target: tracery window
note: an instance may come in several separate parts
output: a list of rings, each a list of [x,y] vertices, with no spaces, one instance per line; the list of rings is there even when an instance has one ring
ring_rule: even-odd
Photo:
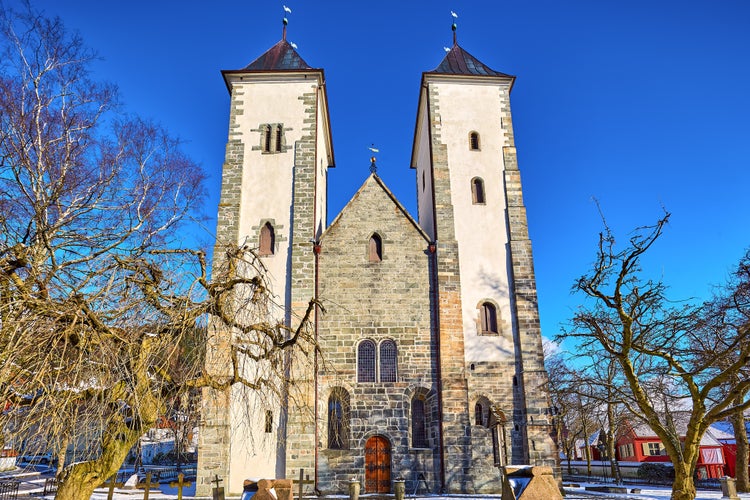
[[[376,382],[376,347],[374,342],[370,340],[364,340],[359,344],[357,354],[357,364],[358,374],[357,381],[361,383],[364,382]]]
[[[397,351],[395,342],[391,340],[385,340],[380,345],[380,382],[396,382],[397,372]]]

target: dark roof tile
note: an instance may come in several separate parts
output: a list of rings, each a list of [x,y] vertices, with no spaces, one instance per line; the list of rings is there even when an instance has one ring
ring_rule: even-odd
[[[299,55],[289,42],[283,39],[276,44],[259,57],[244,68],[245,71],[287,71],[308,70],[312,69]]]
[[[438,67],[427,73],[440,74],[469,75],[488,76],[513,77],[507,74],[496,71],[489,68],[459,46],[455,44],[446,55]]]

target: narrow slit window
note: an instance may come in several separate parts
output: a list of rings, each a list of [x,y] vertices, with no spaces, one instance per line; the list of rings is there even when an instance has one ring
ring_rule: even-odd
[[[475,425],[481,426],[484,425],[483,418],[483,407],[481,403],[476,403],[475,408]]]
[[[260,233],[259,251],[259,255],[264,256],[269,256],[274,254],[275,250],[275,232],[273,227],[270,222],[266,222],[262,227]]]
[[[376,382],[376,351],[375,342],[368,340],[359,343],[357,355],[358,360],[358,382]]]
[[[265,415],[265,433],[270,433],[272,432],[273,424],[273,414],[271,410],[266,410]]]
[[[411,406],[412,442],[412,448],[428,448],[429,446],[427,438],[426,423],[425,401],[422,395],[413,397]]]
[[[373,234],[370,238],[369,243],[369,262],[382,262],[382,241],[381,237],[377,234]]]
[[[282,151],[282,147],[283,129],[282,125],[277,125],[276,127],[275,142],[275,152],[280,152]]]
[[[265,125],[263,128],[263,133],[262,142],[263,140],[262,148],[263,152],[271,152],[272,134],[272,130],[270,125]]]
[[[479,150],[480,148],[480,144],[479,135],[477,132],[473,131],[469,134],[469,140],[470,150],[475,151]]]
[[[495,306],[488,302],[483,302],[480,309],[481,319],[481,334],[498,334],[497,325],[497,315]]]
[[[482,179],[478,177],[476,177],[471,181],[472,199],[473,204],[482,204],[486,203],[484,183]]]

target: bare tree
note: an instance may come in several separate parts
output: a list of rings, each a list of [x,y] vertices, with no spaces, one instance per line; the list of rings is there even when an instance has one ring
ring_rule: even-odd
[[[568,474],[573,474],[571,463],[577,453],[577,447],[582,442],[584,446],[584,458],[587,464],[587,474],[591,476],[591,452],[589,444],[589,439],[592,433],[596,431],[597,423],[596,414],[599,407],[597,401],[591,399],[587,385],[579,375],[578,371],[570,368],[562,353],[547,353],[544,362],[549,374],[548,385],[554,416],[553,421],[554,440],[566,456]]]
[[[210,275],[203,251],[181,248],[182,231],[203,198],[201,169],[181,152],[179,142],[153,123],[123,115],[118,107],[116,87],[94,81],[87,72],[94,56],[77,35],[67,32],[59,19],[47,19],[28,6],[20,12],[0,8],[0,398],[16,409],[0,415],[5,431],[17,436],[37,436],[64,461],[66,448],[89,452],[61,471],[58,499],[89,499],[93,490],[118,470],[133,445],[167,410],[167,403],[203,386],[223,390],[235,384],[279,393],[285,354],[305,343],[305,350],[314,346],[307,330],[314,301],[293,328],[284,325],[258,258],[249,248],[227,247]],[[214,333],[217,325],[232,334],[226,351],[229,369],[220,378],[204,371],[205,347],[217,344]]]
[[[750,303],[750,249],[744,254],[736,268],[732,270],[724,284],[717,288],[712,299],[703,305],[702,320],[699,327],[706,337],[715,339],[722,350],[726,350],[725,344],[731,344],[737,337],[744,346],[750,341]],[[736,393],[735,400],[736,411],[728,418],[732,424],[737,445],[736,469],[737,491],[742,492],[750,492],[750,479],[748,475],[748,442],[743,409],[743,402],[747,399],[750,388],[746,387]],[[722,389],[726,392],[730,392],[743,380],[750,378],[750,367],[747,363]],[[696,357],[713,357],[713,345],[699,342],[694,345]],[[737,362],[744,349],[741,348],[734,352],[727,352],[728,356],[721,361],[723,367]]]
[[[676,306],[666,298],[666,287],[660,282],[643,278],[640,263],[642,257],[660,237],[669,219],[668,213],[654,225],[641,228],[635,232],[624,249],[616,250],[614,237],[608,227],[600,236],[597,255],[591,271],[576,282],[574,290],[583,293],[587,300],[576,313],[566,336],[575,340],[584,348],[597,348],[617,362],[628,391],[623,401],[629,411],[648,424],[661,440],[674,466],[673,500],[693,500],[696,494],[693,476],[698,458],[700,441],[710,424],[750,406],[750,401],[736,401],[750,386],[750,380],[736,378],[750,360],[749,330],[726,332],[721,338],[698,331],[700,309],[690,305]],[[671,410],[675,401],[686,403],[686,431],[683,436],[677,430]],[[701,345],[710,355],[699,358],[695,356],[696,345]],[[732,363],[723,363],[727,359],[734,359]],[[729,390],[721,390],[729,384]]]

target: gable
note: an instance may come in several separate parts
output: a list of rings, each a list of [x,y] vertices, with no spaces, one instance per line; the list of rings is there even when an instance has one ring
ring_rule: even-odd
[[[402,236],[414,239],[414,243],[426,247],[429,242],[429,238],[376,174],[372,174],[368,178],[321,236],[321,244],[327,245],[347,236],[354,236],[367,228],[371,228],[370,234],[379,227],[381,231],[386,231],[390,227],[402,233]]]

